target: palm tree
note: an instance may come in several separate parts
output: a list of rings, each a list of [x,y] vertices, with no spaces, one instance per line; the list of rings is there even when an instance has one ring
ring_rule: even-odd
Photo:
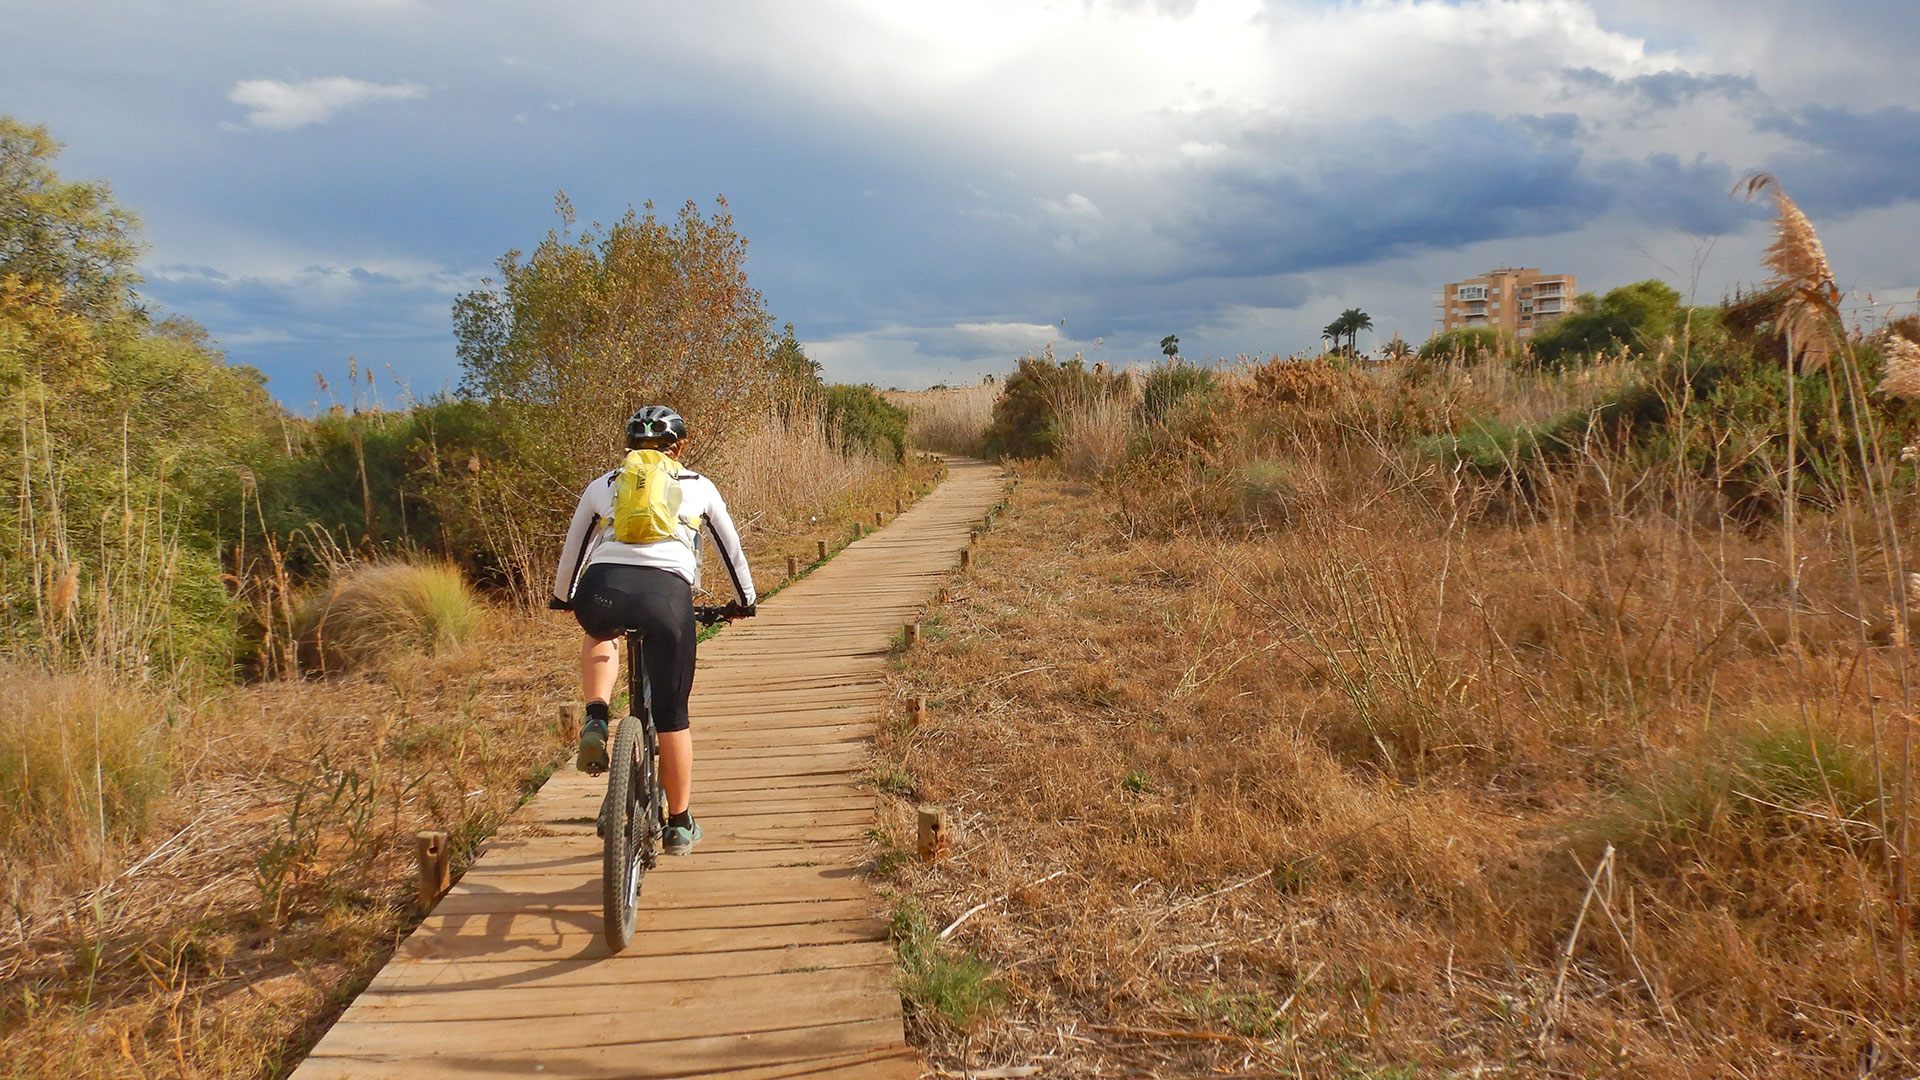
[[[1363,330],[1371,330],[1373,326],[1371,317],[1361,309],[1351,308],[1345,310],[1336,322],[1347,336],[1349,353],[1355,350],[1357,333]]]
[[[1346,332],[1346,327],[1343,316],[1323,327],[1322,334],[1323,340],[1330,340],[1337,349],[1341,338]]]

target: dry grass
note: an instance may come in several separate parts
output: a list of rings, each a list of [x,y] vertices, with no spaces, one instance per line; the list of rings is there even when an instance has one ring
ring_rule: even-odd
[[[729,438],[704,467],[709,469],[735,512],[736,524],[781,533],[816,521],[854,492],[875,479],[893,479],[897,466],[862,450],[843,451],[818,406],[802,400],[786,410],[787,416],[767,415]]]
[[[970,386],[913,391],[885,391],[882,395],[888,402],[908,411],[908,439],[911,446],[928,451],[966,455],[977,454],[981,437],[991,422],[994,405],[1003,390],[998,378]]]
[[[558,616],[521,620],[501,612],[484,622],[480,638],[456,654],[385,668],[377,676],[269,684],[226,692],[174,711],[170,728],[144,722],[142,730],[174,784],[152,803],[152,823],[136,840],[99,845],[94,863],[74,863],[72,844],[28,853],[7,846],[10,908],[0,936],[0,1075],[27,1077],[281,1076],[413,923],[411,832],[425,826],[450,830],[461,865],[560,757],[573,733],[559,724],[561,704],[578,696],[567,660],[574,635]],[[131,710],[143,700],[93,683],[84,692]]]
[[[0,666],[0,834],[0,850],[6,851],[6,877],[14,880],[18,863],[51,854],[90,867],[117,844],[140,834],[167,785],[166,732],[177,703],[150,686],[120,682],[99,674],[74,673],[54,675],[32,667]]]
[[[1121,461],[1134,434],[1134,416],[1137,394],[1117,393],[1058,403],[1057,407],[1062,431],[1060,463],[1063,469],[1075,476],[1094,477],[1102,475]]]
[[[1237,371],[1222,395],[1133,434],[1134,450],[1095,487],[1042,478],[1024,486],[896,684],[933,702],[927,723],[895,727],[881,745],[888,790],[951,806],[960,840],[950,861],[889,871],[929,927],[971,912],[947,944],[998,968],[1004,1008],[915,1011],[914,1034],[944,1069],[1046,1061],[1049,1075],[1412,1075],[1420,1073],[1697,1077],[1911,1076],[1917,1068],[1906,844],[1915,807],[1908,775],[1916,656],[1902,533],[1916,496],[1896,480],[1884,414],[1866,400],[1861,344],[1835,336],[1826,266],[1804,217],[1782,196],[1775,286],[1799,298],[1784,316],[1788,362],[1824,379],[1823,427],[1806,423],[1794,378],[1770,399],[1762,350],[1724,392],[1745,419],[1669,411],[1648,451],[1594,422],[1556,435],[1553,457],[1524,464],[1495,431],[1594,405],[1633,371],[1625,356],[1568,377],[1521,372],[1502,362],[1361,372],[1275,358]],[[1758,475],[1698,468],[1728,446],[1772,464]],[[1779,512],[1742,511],[1733,480]],[[895,842],[905,842],[909,804],[889,813]]]
[[[1865,687],[1895,684],[1900,652],[1855,650],[1845,616],[1852,588],[1831,520],[1802,580],[1812,606],[1837,614],[1809,624],[1805,668],[1782,662],[1775,544],[1684,519],[1562,511],[1524,528],[1478,526],[1426,496],[1391,500],[1324,465],[1301,465],[1313,507],[1282,534],[1138,535],[1104,492],[1052,480],[1022,485],[1008,526],[993,531],[898,686],[933,699],[927,725],[894,730],[883,749],[918,798],[948,804],[959,824],[958,854],[944,865],[898,871],[901,886],[938,926],[985,900],[951,940],[998,966],[1012,1000],[966,1037],[923,1015],[915,1034],[944,1068],[1047,1060],[1048,1075],[1248,1073],[1344,1076],[1343,1068],[1720,1077],[1836,1075],[1867,1059],[1914,1068],[1912,1016],[1900,1005],[1882,822],[1897,816],[1872,765],[1896,718],[1874,711]],[[891,826],[908,847],[907,802],[899,802]]]

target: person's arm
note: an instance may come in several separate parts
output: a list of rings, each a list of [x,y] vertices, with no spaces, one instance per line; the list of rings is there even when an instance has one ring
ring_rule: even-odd
[[[583,493],[574,514],[557,564],[549,607],[558,610],[570,610],[573,590],[594,540],[602,517],[595,507],[595,488],[603,482],[602,478],[591,483]]]
[[[757,600],[749,566],[740,544],[738,535],[723,498],[715,487],[705,518],[705,522],[738,601],[744,607],[752,608]]]

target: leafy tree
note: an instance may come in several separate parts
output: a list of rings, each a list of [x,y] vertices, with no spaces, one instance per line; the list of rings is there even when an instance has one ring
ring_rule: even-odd
[[[770,353],[770,360],[778,376],[795,386],[816,386],[820,384],[821,365],[807,357],[800,342],[796,338],[793,326],[790,322],[784,325],[782,336],[774,344]]]
[[[723,198],[710,218],[689,201],[672,222],[630,209],[612,227],[593,225],[572,236],[575,216],[563,194],[556,200],[563,227],[550,232],[529,256],[512,250],[497,261],[499,279],[457,299],[453,314],[465,394],[510,411],[513,429],[524,451],[562,481],[553,498],[599,468],[619,446],[620,422],[635,408],[650,401],[672,405],[704,436],[723,434],[770,405],[783,380],[800,362],[771,342],[762,297],[746,283],[746,242],[735,230]],[[555,431],[579,432],[581,437],[553,441]]]
[[[580,486],[621,449],[621,422],[642,403],[670,404],[690,421],[692,461],[775,406],[809,364],[794,340],[774,341],[760,294],[749,286],[745,272],[746,242],[735,230],[723,198],[710,217],[689,201],[672,221],[657,218],[650,203],[608,226],[592,225],[575,234],[573,209],[563,194],[556,199],[561,223],[528,256],[511,250],[497,261],[498,277],[456,300],[452,313],[465,397],[486,402],[502,416],[503,458],[475,478],[469,497],[500,518],[494,548],[527,603],[541,588],[544,536],[572,503]]]
[[[0,115],[0,276],[15,275],[28,282],[58,289],[62,306],[94,317],[118,314],[138,280],[132,269],[140,250],[137,217],[114,202],[108,184],[62,181],[52,166],[60,148],[44,127],[23,125],[11,117]]]
[[[1164,355],[1170,359],[1178,354],[1179,340],[1176,335],[1170,334],[1160,340],[1160,348]]]
[[[0,601],[6,608],[6,650],[56,664],[90,662],[145,674],[226,661],[231,625],[217,552],[238,512],[241,465],[264,455],[263,432],[277,415],[257,371],[227,365],[198,326],[181,319],[153,320],[133,292],[132,260],[139,249],[133,215],[114,203],[105,185],[66,183],[53,168],[57,147],[43,130],[0,116],[0,474],[0,497],[13,512],[0,518]]]
[[[1602,298],[1585,293],[1575,300],[1575,310],[1559,318],[1532,338],[1532,351],[1537,363],[1552,368],[1562,368],[1604,352],[1625,348],[1642,354],[1656,347],[1663,338],[1674,333],[1681,319],[1682,307],[1679,294],[1663,282],[1651,279],[1611,290]]]

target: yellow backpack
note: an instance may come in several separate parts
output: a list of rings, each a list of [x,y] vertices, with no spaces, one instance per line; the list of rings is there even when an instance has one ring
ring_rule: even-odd
[[[693,547],[699,524],[698,517],[689,520],[679,515],[684,493],[677,477],[678,463],[657,449],[631,450],[624,461],[615,485],[612,528],[614,539],[627,544],[645,544],[674,539]]]

